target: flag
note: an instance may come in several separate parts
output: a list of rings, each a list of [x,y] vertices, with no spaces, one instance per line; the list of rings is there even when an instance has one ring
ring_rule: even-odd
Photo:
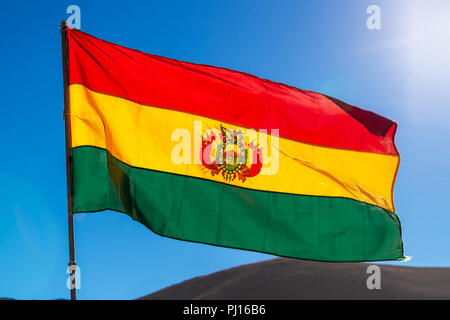
[[[228,69],[180,61],[145,53],[108,42],[74,29],[67,29],[70,142],[72,162],[72,209],[74,213],[112,210],[125,213],[157,234],[176,239],[262,252],[281,256],[324,261],[359,261],[400,260],[404,258],[400,222],[394,208],[393,191],[400,157],[394,142],[397,124],[381,116],[319,93],[303,90]]]

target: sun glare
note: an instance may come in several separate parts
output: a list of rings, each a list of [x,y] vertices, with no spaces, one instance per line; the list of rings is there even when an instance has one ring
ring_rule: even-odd
[[[410,100],[408,104],[414,120],[421,121],[446,121],[442,114],[448,108],[450,85],[450,0],[435,0],[433,1],[413,1],[408,4],[406,18],[404,22],[406,30],[405,55],[409,73],[407,85],[407,89]]]

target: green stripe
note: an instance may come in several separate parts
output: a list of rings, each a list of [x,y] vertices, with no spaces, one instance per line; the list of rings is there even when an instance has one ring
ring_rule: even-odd
[[[399,219],[396,214],[376,206],[345,198],[309,196],[251,190],[196,178],[133,167],[116,159],[105,150],[93,147],[79,147],[72,150],[73,158],[73,209],[75,213],[99,211],[108,209],[126,213],[133,219],[142,223],[157,234],[172,238],[273,254],[281,256],[313,260],[346,262],[359,261],[400,260],[404,258]]]

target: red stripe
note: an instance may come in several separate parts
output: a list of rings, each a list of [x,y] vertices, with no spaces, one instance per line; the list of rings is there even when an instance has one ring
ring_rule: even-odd
[[[357,108],[315,92],[306,91],[239,72],[221,68],[184,62],[143,53],[98,39],[80,31],[69,29],[68,33],[69,43],[69,83],[80,83],[95,91],[125,98],[141,104],[181,111],[208,117],[248,128],[261,129],[280,129],[280,136],[305,143],[336,148],[397,155],[394,140],[396,123],[374,113]]]

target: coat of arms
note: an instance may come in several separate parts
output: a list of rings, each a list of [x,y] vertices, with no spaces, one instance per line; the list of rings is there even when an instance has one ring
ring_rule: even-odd
[[[236,177],[244,183],[247,179],[255,176],[259,174],[262,168],[262,152],[255,141],[256,139],[247,143],[245,136],[241,130],[228,130],[221,125],[219,134],[213,134],[207,133],[202,139],[201,157],[203,166],[211,171],[212,176],[221,174],[226,181],[233,181]]]

